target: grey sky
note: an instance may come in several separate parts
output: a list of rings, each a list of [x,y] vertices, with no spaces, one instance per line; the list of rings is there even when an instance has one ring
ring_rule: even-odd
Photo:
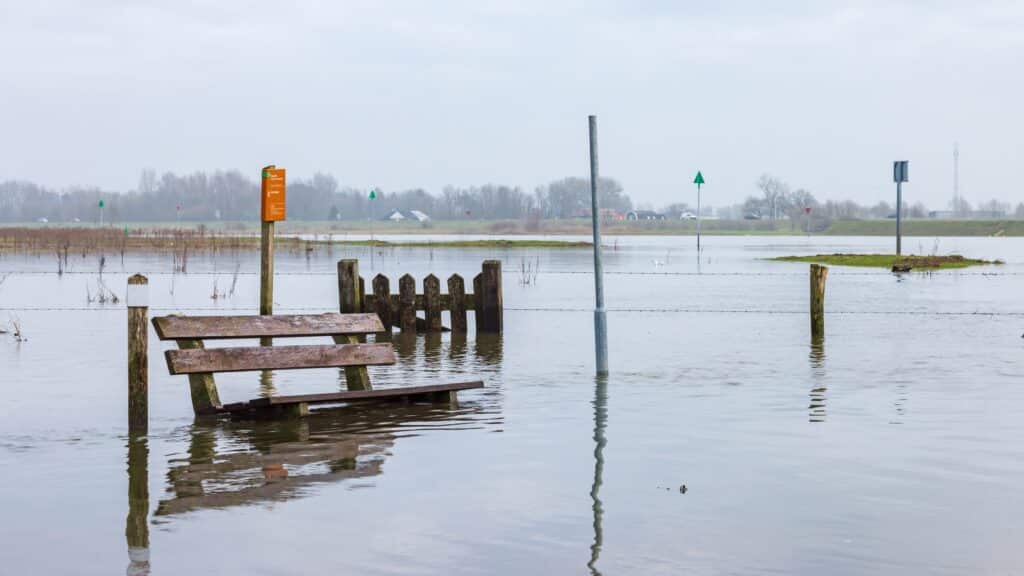
[[[969,200],[1024,200],[1019,168],[1024,154],[1024,1],[906,1],[562,2],[526,0],[290,2],[93,0],[88,2],[5,0],[0,7],[0,98],[0,178],[28,178],[54,187],[88,183],[116,189],[134,188],[141,167],[178,171],[239,167],[256,177],[260,166],[273,162],[288,168],[293,178],[327,170],[345,184],[396,189],[422,185],[435,192],[447,184],[510,183],[528,188],[559,177],[587,174],[586,115],[599,115],[602,174],[618,178],[637,202],[693,201],[691,180],[698,167],[706,174],[708,202],[720,204],[743,200],[762,171],[772,173],[823,198],[853,198],[863,203],[892,198],[891,161],[902,157],[912,161],[906,198],[940,208],[952,196],[952,141],[960,141],[962,191]]]

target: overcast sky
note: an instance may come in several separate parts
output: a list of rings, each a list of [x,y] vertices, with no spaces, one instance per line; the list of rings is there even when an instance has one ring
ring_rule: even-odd
[[[563,176],[588,174],[586,115],[599,115],[601,174],[619,179],[636,202],[693,201],[692,176],[702,169],[709,203],[728,204],[755,192],[756,177],[767,171],[823,197],[871,202],[894,197],[890,161],[909,158],[911,180],[905,196],[941,208],[952,195],[952,143],[960,141],[961,192],[970,200],[1024,200],[1020,171],[1024,164],[1024,1],[783,0],[571,2],[537,0],[248,2],[237,0],[93,0],[86,2],[5,0],[0,6],[0,179],[23,178],[58,187],[80,184],[123,190],[136,187],[140,168],[179,172],[237,167],[256,178],[260,167],[271,162],[288,168],[291,178],[330,171],[345,185],[391,190],[419,186],[435,192],[447,184],[513,183],[527,189]]]

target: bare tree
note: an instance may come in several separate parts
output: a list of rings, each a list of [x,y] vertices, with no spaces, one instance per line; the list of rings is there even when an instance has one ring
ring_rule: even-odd
[[[773,222],[777,219],[780,200],[789,194],[789,186],[783,181],[766,173],[757,180],[757,186],[761,191],[770,214],[770,218]]]

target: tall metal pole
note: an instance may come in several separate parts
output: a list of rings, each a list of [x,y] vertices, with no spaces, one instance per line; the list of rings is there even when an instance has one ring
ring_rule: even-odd
[[[374,243],[374,212],[373,208],[375,189],[371,189],[371,194],[369,200],[370,222],[370,242],[371,270],[374,270],[374,254],[375,250]]]
[[[592,212],[594,258],[595,293],[596,305],[594,313],[596,365],[596,374],[601,375],[608,373],[606,312],[604,306],[603,275],[599,210],[597,192],[599,174],[598,167],[597,126],[596,116],[590,114],[589,121],[590,165],[591,177]]]
[[[697,210],[698,208],[697,217],[697,247],[698,253],[700,250],[701,228],[701,184],[698,184],[698,197]]]
[[[902,201],[902,194],[901,190],[902,186],[902,181],[897,181],[897,193],[896,232],[896,254],[901,256],[901,223]]]
[[[954,183],[953,206],[953,210],[954,216],[959,215],[960,208],[959,193],[959,154],[958,143],[954,142]]]

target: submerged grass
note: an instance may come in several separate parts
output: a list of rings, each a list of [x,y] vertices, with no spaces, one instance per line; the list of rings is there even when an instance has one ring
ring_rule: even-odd
[[[914,269],[934,270],[939,269],[953,269],[979,265],[995,265],[1004,263],[998,260],[992,261],[987,260],[966,258],[961,255],[904,255],[900,256],[892,254],[823,254],[811,256],[786,256],[773,258],[770,260],[789,262],[804,262],[843,266],[888,268],[894,271],[908,271]]]
[[[170,250],[185,263],[189,252],[214,252],[228,250],[259,250],[260,238],[242,231],[213,229],[200,225],[194,228],[146,228],[26,227],[0,227],[0,251],[55,254],[60,272],[66,268],[69,254],[80,253],[126,252],[136,250]],[[275,239],[275,245],[280,249],[310,252],[316,247],[354,246],[434,248],[584,248],[592,246],[590,242],[546,239],[499,239],[424,241],[348,240],[333,238],[331,234],[311,240],[286,235],[283,231]]]
[[[483,240],[463,240],[420,242],[409,241],[397,242],[378,240],[333,240],[334,244],[350,246],[408,247],[439,248],[585,248],[593,246],[590,242],[576,241],[544,240],[490,239]],[[317,241],[317,243],[330,243],[333,241]]]

